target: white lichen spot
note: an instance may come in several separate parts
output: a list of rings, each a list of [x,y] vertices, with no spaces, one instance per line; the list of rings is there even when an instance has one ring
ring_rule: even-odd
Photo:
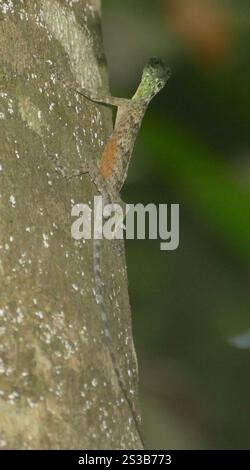
[[[74,6],[72,5],[79,2],[79,0],[66,0],[66,2],[70,7]]]
[[[90,400],[86,400],[84,407],[83,406],[84,411],[86,411],[90,410],[92,406],[92,402]]]
[[[94,388],[97,387],[98,383],[98,380],[95,378],[94,378],[91,383]]]
[[[56,84],[57,78],[56,74],[54,73],[53,72],[50,76],[50,80],[51,80],[53,84]]]
[[[9,99],[8,104],[8,110],[9,114],[12,114],[10,115],[14,114],[13,104],[13,100],[11,99]]]
[[[2,112],[0,112],[0,118],[1,120],[5,119],[5,114]]]
[[[38,26],[42,28],[46,28],[45,27],[43,20],[43,14],[41,10],[40,10],[35,17],[35,21],[37,25]]]
[[[22,323],[23,319],[24,319],[24,315],[19,306],[16,311],[17,316],[16,319],[17,323],[20,323],[18,324]]]
[[[107,429],[107,424],[105,420],[103,420],[101,424],[101,429],[102,431],[106,431]]]
[[[48,235],[44,234],[43,234],[42,238],[43,236],[43,244],[45,248],[49,248],[49,246],[48,239],[49,239]]]
[[[28,253],[24,252],[20,255],[22,256],[18,259],[18,263],[23,267],[25,267],[26,263],[28,262],[27,258],[27,254]]]
[[[0,374],[4,374],[5,372],[5,368],[4,363],[1,357],[0,359]]]
[[[18,13],[19,16],[21,20],[25,20],[27,21],[29,20],[29,16],[27,12],[23,9],[20,9]]]
[[[9,199],[9,201],[14,209],[16,206],[16,199],[14,195],[11,195]]]
[[[42,311],[36,311],[35,313],[35,317],[36,315],[39,319],[43,319],[44,317],[44,315]]]
[[[14,13],[14,8],[13,1],[11,0],[7,0],[3,2],[1,0],[0,6],[0,10],[1,10],[3,14],[12,13]]]
[[[8,400],[7,400],[9,404],[14,405],[16,404],[16,400],[19,396],[19,394],[18,393],[14,391],[13,393],[12,391],[12,393],[8,395]]]

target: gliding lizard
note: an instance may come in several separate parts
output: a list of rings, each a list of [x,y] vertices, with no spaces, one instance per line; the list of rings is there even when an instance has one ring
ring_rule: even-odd
[[[132,99],[115,98],[110,96],[94,96],[86,90],[75,90],[81,95],[93,102],[118,107],[114,130],[107,142],[101,157],[99,166],[92,164],[79,173],[88,173],[106,202],[113,202],[117,197],[126,179],[129,165],[132,154],[135,141],[145,113],[150,102],[166,84],[171,74],[170,71],[162,61],[156,58],[152,58],[144,68],[140,85]],[[128,395],[123,379],[116,360],[109,326],[108,313],[107,307],[105,301],[105,295],[104,286],[101,273],[101,240],[94,240],[93,256],[96,290],[96,300],[99,306],[105,340],[110,356],[118,383],[124,397],[130,409],[138,433],[143,444],[142,433],[140,427],[140,421],[132,401]]]

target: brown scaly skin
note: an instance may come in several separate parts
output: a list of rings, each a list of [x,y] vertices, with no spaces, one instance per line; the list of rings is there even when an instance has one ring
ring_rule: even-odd
[[[117,107],[118,109],[114,130],[107,142],[101,157],[99,165],[92,165],[87,169],[80,172],[82,173],[89,173],[90,177],[103,197],[103,204],[119,200],[119,193],[126,179],[129,165],[132,154],[135,141],[143,120],[144,115],[150,102],[153,98],[166,84],[170,75],[170,71],[161,60],[153,58],[149,62],[144,69],[141,82],[132,100],[109,97],[94,97],[89,92],[81,91],[77,92],[92,101]],[[105,291],[101,271],[101,240],[93,240],[93,261],[95,277],[95,283],[96,301],[98,305],[102,322],[104,340],[107,346],[118,384],[131,412],[136,430],[144,447],[143,435],[141,429],[141,422],[135,407],[133,401],[128,392],[120,370],[117,364],[116,356],[110,331],[108,310],[105,301]]]
[[[120,191],[126,179],[129,165],[137,135],[141,126],[144,115],[150,102],[166,84],[171,74],[170,70],[160,59],[152,58],[144,68],[140,85],[132,99],[124,99],[111,97],[93,96],[90,92],[80,91],[78,93],[95,102],[118,107],[116,120],[113,132],[107,142],[101,157],[99,165],[86,170],[90,175],[97,187],[99,192],[105,196],[109,194],[112,201]]]

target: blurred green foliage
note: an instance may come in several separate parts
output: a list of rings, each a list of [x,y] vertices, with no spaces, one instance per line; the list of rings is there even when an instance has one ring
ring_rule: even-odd
[[[173,76],[168,86],[152,104],[137,142],[127,184],[123,191],[124,199],[129,202],[180,203],[180,248],[174,252],[160,252],[158,241],[131,241],[127,243],[127,253],[130,289],[135,337],[141,374],[141,392],[147,439],[152,448],[248,448],[250,435],[250,387],[249,370],[250,346],[236,349],[228,339],[250,330],[249,268],[250,254],[250,134],[250,95],[249,91],[250,71],[250,7],[249,0],[136,0],[105,0],[103,4],[104,36],[110,68],[112,94],[131,96],[138,83],[142,67],[149,56],[159,55],[169,63],[173,71]]]

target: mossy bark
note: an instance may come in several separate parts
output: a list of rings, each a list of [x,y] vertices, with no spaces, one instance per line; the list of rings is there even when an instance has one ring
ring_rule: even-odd
[[[1,58],[0,87],[0,361],[0,448],[37,449],[72,449],[76,448],[99,449],[133,449],[141,446],[130,412],[119,387],[102,334],[102,325],[94,294],[95,286],[93,267],[92,241],[78,242],[71,239],[71,204],[91,201],[96,191],[86,175],[68,179],[58,171],[62,167],[75,170],[90,159],[98,160],[108,136],[112,130],[112,112],[106,107],[93,104],[79,97],[63,83],[70,81],[93,91],[108,93],[108,78],[101,33],[100,0],[7,0],[0,3],[0,44]],[[103,273],[112,335],[118,363],[132,400],[137,401],[137,370],[131,328],[131,318],[127,287],[126,267],[123,243],[104,241],[103,246]]]

